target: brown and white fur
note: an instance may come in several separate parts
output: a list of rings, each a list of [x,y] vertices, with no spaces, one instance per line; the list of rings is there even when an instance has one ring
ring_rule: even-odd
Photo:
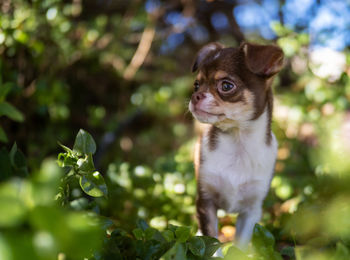
[[[199,71],[195,83],[195,91],[192,96],[189,105],[189,109],[195,118],[206,125],[196,146],[195,163],[197,182],[197,215],[201,232],[205,235],[218,237],[218,230],[217,211],[220,207],[230,213],[239,213],[236,225],[236,244],[241,248],[246,248],[251,238],[254,226],[260,219],[262,214],[262,203],[269,189],[274,167],[277,151],[277,141],[271,130],[271,123],[273,100],[271,85],[273,77],[283,67],[283,52],[279,47],[272,45],[261,45],[246,43],[237,48],[225,48],[217,43],[211,43],[202,48],[199,52],[193,66],[192,71]]]

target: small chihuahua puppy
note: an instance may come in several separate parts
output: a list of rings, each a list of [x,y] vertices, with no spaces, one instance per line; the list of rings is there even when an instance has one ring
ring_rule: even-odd
[[[279,47],[272,45],[260,45],[248,43],[243,43],[237,48],[226,48],[218,43],[212,43],[203,47],[198,53],[191,72],[199,71],[194,84],[194,89],[188,109],[199,122],[206,124],[197,144],[195,154],[195,166],[197,182],[197,199],[196,204],[199,227],[203,235],[218,237],[218,228],[217,211],[220,207],[230,213],[239,213],[236,225],[235,241],[237,246],[244,249],[248,244],[251,238],[254,226],[261,218],[263,201],[268,191],[273,174],[277,151],[277,141],[271,130],[271,121],[273,105],[273,95],[271,86],[274,75],[280,71],[283,66],[283,52]]]

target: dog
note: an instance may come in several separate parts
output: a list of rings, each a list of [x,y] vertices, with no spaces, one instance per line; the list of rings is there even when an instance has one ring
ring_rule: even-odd
[[[218,237],[218,228],[217,209],[223,209],[229,213],[238,213],[236,224],[235,243],[240,249],[246,249],[251,239],[255,224],[260,220],[262,213],[262,204],[268,192],[273,175],[278,145],[275,137],[271,130],[271,122],[273,106],[273,93],[271,87],[274,76],[282,69],[284,56],[283,51],[276,45],[261,45],[243,42],[238,48],[226,48],[218,43],[211,43],[203,47],[198,53],[192,68],[192,72],[198,72],[194,85],[194,90],[189,103],[189,109],[195,119],[204,124],[204,128],[195,147],[195,168],[197,183],[197,191],[196,208],[199,227],[203,235]]]

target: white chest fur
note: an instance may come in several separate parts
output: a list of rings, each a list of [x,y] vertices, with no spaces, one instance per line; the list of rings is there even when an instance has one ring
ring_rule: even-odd
[[[277,151],[277,142],[274,134],[269,145],[265,144],[266,136],[267,115],[265,111],[257,120],[251,121],[247,128],[233,131],[230,133],[219,132],[216,137],[216,144],[215,149],[210,149],[208,133],[204,134],[201,145],[202,162],[199,169],[199,176],[201,187],[203,193],[210,193],[218,199],[217,203],[219,207],[224,209],[229,212],[233,212],[242,213],[251,207],[260,206],[268,191],[273,172]]]

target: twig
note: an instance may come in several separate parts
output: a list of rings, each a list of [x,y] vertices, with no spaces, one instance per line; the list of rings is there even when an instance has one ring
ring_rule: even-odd
[[[124,79],[128,80],[132,79],[139,68],[143,63],[151,47],[152,42],[154,38],[155,33],[155,29],[154,26],[147,26],[142,34],[141,39],[138,46],[136,51],[130,63],[125,70],[123,75]]]

